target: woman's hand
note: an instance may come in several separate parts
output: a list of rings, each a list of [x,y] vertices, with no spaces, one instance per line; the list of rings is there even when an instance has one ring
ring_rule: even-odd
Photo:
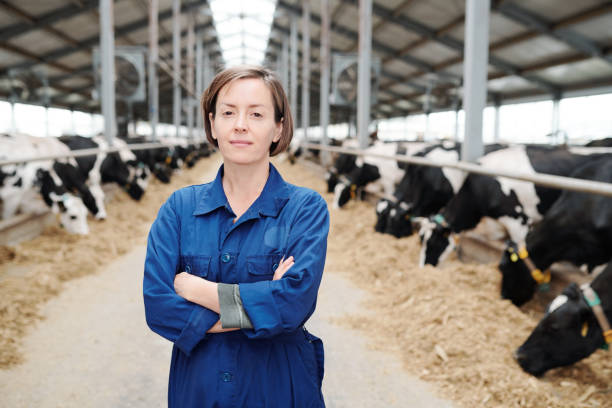
[[[193,301],[193,293],[202,279],[194,275],[190,274],[186,272],[181,272],[175,276],[174,285],[175,290],[178,295],[189,301]]]
[[[237,328],[226,329],[222,328],[221,321],[219,320],[206,332],[209,333],[219,333],[232,331],[241,330]]]
[[[271,280],[277,280],[281,279],[284,274],[289,270],[294,263],[294,259],[293,256],[290,256],[286,259],[282,258],[277,268],[274,273],[273,279]]]

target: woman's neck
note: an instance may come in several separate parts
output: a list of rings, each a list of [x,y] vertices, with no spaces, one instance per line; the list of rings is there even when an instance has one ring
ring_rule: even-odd
[[[261,164],[245,166],[228,163],[224,163],[223,184],[224,191],[229,202],[237,217],[240,217],[257,198],[261,193],[267,181],[269,173],[269,161]]]

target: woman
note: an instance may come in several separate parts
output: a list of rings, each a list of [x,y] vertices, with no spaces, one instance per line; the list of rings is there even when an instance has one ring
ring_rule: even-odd
[[[265,68],[242,66],[228,69],[218,74],[203,95],[202,104],[207,140],[219,148],[224,161],[213,182],[181,189],[174,193],[161,208],[149,234],[143,286],[147,323],[152,330],[174,343],[170,372],[168,400],[170,407],[324,407],[320,388],[323,376],[323,347],[321,341],[306,331],[303,325],[314,311],[325,259],[329,219],[326,203],[317,192],[285,182],[270,161],[270,157],[284,151],[291,141],[293,124],[287,98],[278,80]]]

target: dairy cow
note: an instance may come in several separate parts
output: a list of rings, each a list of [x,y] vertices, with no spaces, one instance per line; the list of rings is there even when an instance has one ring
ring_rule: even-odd
[[[492,177],[476,174],[468,174],[457,194],[448,202],[439,215],[422,220],[419,232],[423,244],[421,252],[420,265],[428,264],[435,265],[446,257],[454,248],[454,238],[452,234],[474,228],[484,216],[491,217],[503,225],[511,239],[516,242],[523,243],[530,225],[540,220],[544,214],[561,194],[560,190],[537,186],[530,182],[500,177]],[[568,176],[581,164],[589,160],[589,156],[571,154],[567,149],[536,146],[514,146],[496,151],[481,157],[480,164],[485,167],[527,174],[542,173],[564,176]]]
[[[612,319],[612,263],[589,284],[579,287],[574,282],[565,288],[561,295],[554,299],[547,308],[547,312],[526,340],[514,353],[515,359],[524,371],[535,376],[540,376],[553,368],[570,365],[589,356],[600,348],[607,348],[612,342],[612,331],[609,326]]]
[[[526,236],[524,248],[513,242],[508,245],[500,261],[499,268],[502,274],[501,294],[503,298],[509,299],[518,306],[531,299],[540,284],[547,284],[550,279],[549,267],[556,261],[569,261],[578,266],[585,265],[589,271],[608,261],[612,255],[612,198],[604,196],[570,191],[564,191],[539,223],[535,224]],[[607,155],[581,165],[571,176],[577,178],[612,183],[612,155]]]
[[[74,178],[76,169],[70,163],[71,159],[61,159],[57,161],[45,160],[5,166],[0,170],[3,175],[0,185],[0,200],[2,204],[2,218],[7,219],[18,213],[24,203],[24,198],[28,192],[33,189],[37,191],[51,211],[59,216],[60,223],[69,233],[80,234],[86,234],[90,231],[87,222],[87,210],[80,196],[72,192],[77,190],[66,186],[60,174],[67,180]],[[52,138],[36,138],[22,134],[0,134],[0,159],[16,159],[69,153],[69,149],[62,149],[63,145]],[[97,212],[93,198],[89,195],[91,207]]]

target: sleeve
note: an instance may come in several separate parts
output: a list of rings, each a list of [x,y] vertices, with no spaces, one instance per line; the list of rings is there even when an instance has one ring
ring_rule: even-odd
[[[239,291],[239,284],[230,284],[218,283],[218,291],[221,327],[225,329],[232,328],[249,329],[253,328],[252,324],[244,309]]]
[[[218,314],[197,304],[187,301],[176,293],[174,287],[174,278],[179,268],[179,240],[180,234],[178,218],[174,208],[175,193],[168,200],[161,208],[149,232],[143,282],[143,292],[146,320],[148,325],[154,332],[171,341],[188,356],[195,346],[206,337],[206,332],[220,319]]]
[[[326,203],[320,195],[313,193],[307,197],[304,203],[299,208],[289,235],[286,254],[294,257],[295,263],[280,280],[239,284],[240,296],[245,310],[253,325],[253,330],[242,330],[249,338],[267,338],[286,332],[291,332],[302,326],[314,311],[318,290],[321,280],[325,262],[329,224],[329,215]]]

